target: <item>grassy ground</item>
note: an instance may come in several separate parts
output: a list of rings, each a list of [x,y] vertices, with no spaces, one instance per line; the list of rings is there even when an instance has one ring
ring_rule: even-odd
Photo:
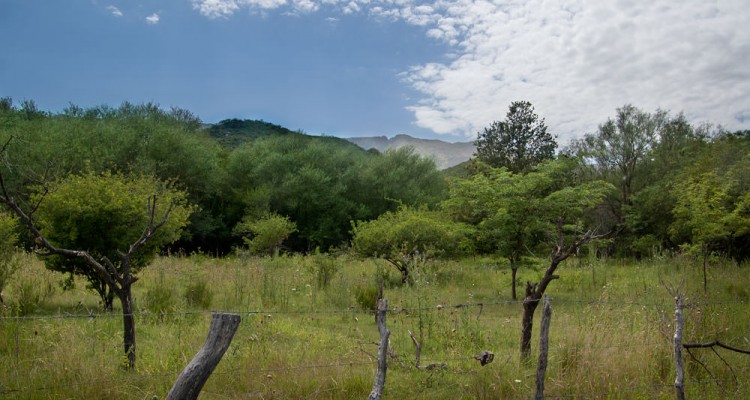
[[[204,342],[212,310],[240,312],[243,320],[231,346],[203,390],[202,399],[333,399],[366,398],[375,377],[378,334],[371,308],[376,297],[379,277],[383,277],[390,310],[386,320],[391,333],[389,366],[384,397],[394,399],[526,399],[534,396],[536,356],[528,362],[519,361],[521,304],[510,300],[510,271],[488,258],[421,264],[414,286],[399,286],[399,277],[381,261],[326,256],[216,259],[198,255],[187,257],[162,257],[140,274],[141,280],[134,285],[137,308],[137,372],[123,370],[121,317],[101,313],[95,296],[79,281],[73,290],[60,290],[61,276],[46,271],[40,262],[28,256],[5,290],[3,316],[29,315],[30,319],[0,318],[0,397],[15,398],[139,399],[164,398],[178,374]],[[561,266],[560,278],[549,286],[553,310],[546,392],[550,398],[673,399],[674,371],[672,349],[674,299],[665,287],[685,281],[684,292],[687,298],[685,342],[707,342],[717,339],[737,347],[750,348],[749,268],[721,262],[709,267],[708,290],[703,292],[702,270],[687,260],[670,259],[635,262],[574,259]],[[686,354],[688,398],[750,398],[749,356],[719,350],[693,349],[695,360]],[[445,368],[414,369],[415,351],[409,332],[422,344],[421,365],[445,364]],[[520,281],[537,280],[543,270],[542,260],[537,267],[519,271]],[[495,353],[494,362],[483,367],[472,356],[486,350]],[[99,315],[91,318],[37,318],[45,315]],[[534,354],[538,343],[538,311],[535,322]]]

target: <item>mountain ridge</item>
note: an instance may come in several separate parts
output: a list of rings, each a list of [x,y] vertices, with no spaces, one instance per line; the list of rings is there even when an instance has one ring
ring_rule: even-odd
[[[407,146],[412,146],[417,154],[432,158],[439,169],[443,170],[465,162],[472,158],[475,150],[474,142],[459,142],[453,143],[447,142],[437,139],[426,139],[416,138],[406,134],[398,134],[390,138],[383,136],[357,137],[343,138],[365,149],[375,149],[381,152],[391,149],[396,149]]]

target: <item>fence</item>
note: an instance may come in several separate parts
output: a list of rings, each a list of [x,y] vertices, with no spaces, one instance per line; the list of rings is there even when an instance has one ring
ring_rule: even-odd
[[[418,307],[391,305],[387,310],[390,339],[384,339],[371,310],[345,309],[313,310],[223,310],[244,318],[226,356],[215,371],[204,392],[209,397],[238,397],[241,392],[251,397],[366,397],[377,377],[384,382],[383,398],[403,398],[403,390],[413,390],[408,397],[453,398],[457,394],[480,398],[680,398],[680,392],[699,397],[734,398],[750,397],[750,369],[746,353],[716,351],[719,344],[742,351],[750,341],[748,327],[731,326],[732,315],[748,314],[748,302],[647,303],[557,298],[549,299],[554,312],[549,329],[549,362],[541,380],[543,394],[539,391],[536,360],[522,361],[518,355],[521,302],[511,301],[440,304],[437,300]],[[61,393],[109,390],[139,390],[162,398],[205,336],[209,311],[138,314],[139,353],[146,355],[136,374],[113,373],[112,378],[93,379],[78,372],[64,374],[54,359],[89,361],[98,352],[105,363],[117,355],[120,314],[80,314],[0,318],[2,332],[0,397],[20,398],[53,397]],[[33,370],[36,375],[65,375],[60,384],[15,375],[10,369]],[[288,389],[293,375],[302,375],[312,381],[331,380],[316,387]],[[80,343],[67,351],[85,353],[71,358],[43,356],[65,351],[69,333]],[[684,325],[675,322],[674,313],[686,312]],[[711,318],[725,321],[718,327],[705,321]],[[387,360],[377,351],[388,343]],[[535,329],[535,345],[546,338]],[[606,318],[608,326],[596,326],[596,320]],[[388,366],[388,380],[378,372]],[[647,364],[653,371],[633,371]],[[188,333],[166,332],[171,329],[192,330]],[[616,335],[617,328],[632,336]],[[605,374],[621,374],[605,381]],[[172,356],[159,357],[161,349]],[[639,359],[648,360],[641,364],[634,364]],[[682,343],[676,342],[680,330]]]

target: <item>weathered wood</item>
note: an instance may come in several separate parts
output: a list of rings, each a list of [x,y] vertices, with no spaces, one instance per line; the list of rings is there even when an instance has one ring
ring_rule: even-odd
[[[681,296],[676,296],[675,323],[675,331],[673,340],[674,344],[674,352],[676,372],[675,385],[676,398],[679,400],[685,400],[684,389],[684,365],[682,357],[682,341],[684,318],[683,314],[684,304],[683,300]]]
[[[538,364],[536,376],[536,391],[535,400],[541,400],[544,398],[544,384],[548,358],[549,338],[549,329],[552,311],[549,297],[546,293],[543,297],[543,307],[540,331],[540,344]]]
[[[203,346],[181,373],[165,399],[169,400],[196,399],[204,385],[228,348],[240,323],[240,316],[235,314],[215,313],[212,317],[208,335]]]
[[[389,341],[390,332],[386,326],[386,320],[387,300],[383,299],[378,299],[377,310],[377,320],[380,337],[380,341],[378,355],[378,368],[373,388],[367,400],[377,400],[381,399],[386,379],[388,343]]]
[[[415,367],[419,369],[420,367],[421,345],[416,339],[413,334],[409,329],[408,333],[415,347]]]

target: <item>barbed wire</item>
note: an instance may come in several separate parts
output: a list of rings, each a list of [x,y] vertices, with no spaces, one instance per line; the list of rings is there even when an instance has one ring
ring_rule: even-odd
[[[156,312],[140,312],[131,314],[115,313],[60,314],[54,315],[8,316],[0,316],[0,321],[16,321],[54,319],[85,319],[108,318],[121,318],[127,315],[132,315],[136,317],[158,317],[200,315],[216,313],[229,313],[243,315],[283,315],[308,314],[312,315],[319,314],[373,314],[376,309],[364,309],[352,307],[339,309],[311,310],[291,310],[277,309],[265,310],[261,309],[251,310],[203,310]],[[538,302],[542,300],[503,300],[500,301],[451,304],[439,304],[421,307],[394,307],[386,310],[390,313],[398,314],[403,312],[434,311],[468,308],[478,308],[509,305],[521,305],[527,302]],[[675,303],[636,302],[582,299],[571,299],[550,297],[550,303],[570,304],[629,306],[656,307],[674,307]],[[740,300],[736,301],[729,301],[698,303],[692,304],[704,306],[734,304],[750,304],[748,301]],[[690,307],[691,303],[685,306]]]

